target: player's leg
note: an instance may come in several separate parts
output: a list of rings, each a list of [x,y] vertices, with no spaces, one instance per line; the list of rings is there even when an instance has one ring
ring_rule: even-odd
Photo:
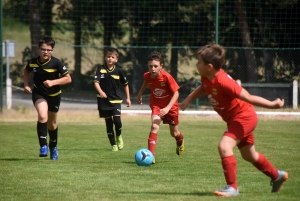
[[[152,114],[151,119],[152,125],[151,123],[151,128],[148,139],[148,148],[153,154],[155,157],[155,151],[157,139],[157,135],[159,130],[159,126],[161,121],[161,118],[157,115],[153,115]]]
[[[236,146],[237,142],[235,138],[230,137],[225,134],[222,138],[219,144],[218,149],[221,160],[223,171],[226,182],[226,186],[222,189],[214,192],[215,195],[220,196],[237,196],[239,193],[237,186],[236,175],[236,159],[233,152],[233,148]]]
[[[58,114],[60,104],[61,96],[59,95],[60,96],[51,97],[47,98],[48,106],[48,119],[47,123],[48,131],[50,139],[49,141],[50,155],[50,159],[53,160],[58,160],[58,150],[57,146],[58,140],[58,133],[57,116],[57,112]]]
[[[34,101],[34,105],[38,114],[37,129],[37,133],[40,146],[40,152],[39,156],[41,157],[45,157],[48,155],[47,138],[47,129],[48,111],[48,105],[46,100],[42,98],[40,98]]]
[[[239,146],[239,149],[243,159],[253,164],[256,168],[267,176],[271,179],[272,191],[270,192],[279,192],[282,184],[288,179],[288,173],[284,171],[276,169],[263,154],[258,152],[255,150],[255,146],[252,144],[246,144],[246,142],[244,146]]]
[[[56,122],[57,118],[57,112],[54,112],[48,111],[48,131],[50,139],[49,141],[50,155],[50,159],[53,160],[58,160],[58,150],[57,146],[58,140],[58,127]]]
[[[184,141],[182,133],[179,131],[178,126],[178,118],[174,117],[171,122],[172,124],[170,124],[169,123],[169,128],[171,136],[175,138],[176,142],[176,154],[178,155],[182,155],[184,152]],[[173,126],[173,122],[174,124]]]
[[[114,109],[113,121],[115,126],[116,141],[118,149],[120,150],[123,149],[124,145],[123,139],[121,133],[122,135],[122,130],[121,113],[121,103],[120,105],[119,103],[118,108]]]

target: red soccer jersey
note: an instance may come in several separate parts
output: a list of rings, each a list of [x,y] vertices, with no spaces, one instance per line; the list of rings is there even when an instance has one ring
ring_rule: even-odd
[[[175,92],[180,88],[177,83],[174,79],[168,72],[161,70],[160,73],[159,77],[155,78],[151,78],[150,76],[150,72],[146,72],[144,75],[144,80],[147,82],[149,87],[151,91],[150,100],[150,107],[153,108],[153,106],[158,106],[156,107],[162,108],[166,107],[169,103]],[[172,107],[169,112],[170,113],[174,114],[175,112],[178,116],[178,100],[177,100]]]
[[[255,113],[254,107],[250,104],[246,102],[239,99],[240,94],[242,90],[242,87],[225,72],[221,69],[217,75],[213,80],[210,80],[205,77],[201,77],[202,85],[205,91],[208,96],[208,100],[213,107],[216,112],[221,116],[224,121],[228,123],[233,119],[240,115],[245,116]]]

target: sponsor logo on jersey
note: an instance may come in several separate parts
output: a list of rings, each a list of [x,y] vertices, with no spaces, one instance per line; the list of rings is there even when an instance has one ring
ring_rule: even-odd
[[[165,93],[165,90],[159,88],[155,88],[153,92],[154,95],[157,96],[162,96],[163,93]]]
[[[217,95],[217,89],[216,88],[212,88],[212,91],[213,95]]]
[[[101,74],[100,78],[105,78],[104,74]]]

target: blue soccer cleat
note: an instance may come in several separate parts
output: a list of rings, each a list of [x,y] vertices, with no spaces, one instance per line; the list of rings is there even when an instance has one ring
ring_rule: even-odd
[[[40,148],[40,152],[39,157],[47,157],[48,153],[48,149],[47,145],[44,145],[44,146]]]
[[[58,160],[58,152],[57,147],[53,147],[55,148],[50,149],[50,160]]]

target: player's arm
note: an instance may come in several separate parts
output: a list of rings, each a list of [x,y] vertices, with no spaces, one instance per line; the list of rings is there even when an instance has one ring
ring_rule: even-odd
[[[240,99],[253,105],[262,107],[271,109],[275,109],[283,107],[284,103],[284,99],[281,99],[277,98],[276,100],[272,101],[270,101],[266,99],[259,96],[252,95],[247,92],[243,87],[242,90],[240,94],[239,99]]]
[[[65,85],[71,83],[72,80],[70,74],[66,73],[68,74],[66,74],[59,78],[54,80],[45,80],[43,83],[45,86],[49,88],[50,87],[58,85]]]
[[[144,79],[144,81],[138,93],[137,98],[137,102],[140,104],[142,104],[142,95],[144,91],[148,86],[148,84]]]
[[[206,95],[206,94],[201,84],[200,86],[199,86],[184,99],[180,104],[180,108],[184,111],[190,103],[192,101],[205,95]]]
[[[23,76],[24,86],[24,92],[26,93],[30,93],[31,91],[31,89],[29,85],[30,73],[25,67]]]
[[[126,96],[127,107],[130,107],[131,105],[130,95],[128,83],[125,87],[124,85],[124,88]]]
[[[99,82],[95,80],[94,82],[94,86],[96,90],[99,94],[101,98],[107,98],[107,96],[105,92],[101,89]]]

